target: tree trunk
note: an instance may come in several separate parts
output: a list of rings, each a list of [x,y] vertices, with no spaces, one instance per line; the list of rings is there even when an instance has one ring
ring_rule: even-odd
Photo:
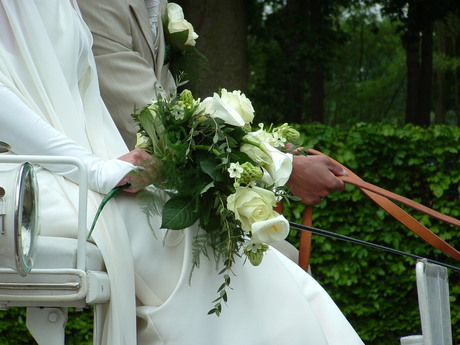
[[[421,126],[429,126],[431,121],[430,121],[432,106],[432,92],[433,70],[433,22],[429,19],[423,21],[421,52],[421,56],[420,101],[420,113],[418,119],[419,120],[414,123]]]
[[[414,1],[409,1],[408,18],[407,30],[404,38],[407,57],[407,70],[408,76],[406,108],[406,123],[411,123],[422,126],[428,126],[430,122],[432,87],[432,78],[433,74],[432,69],[433,29],[433,22],[423,14],[430,9],[423,8],[421,3]]]
[[[305,34],[304,30],[305,26],[304,19],[299,22],[299,13],[307,13],[305,1],[298,0],[288,0],[286,5],[285,20],[286,26],[291,34],[286,36],[283,45],[287,58],[287,65],[286,82],[284,86],[286,91],[286,107],[287,113],[285,117],[291,122],[300,123],[305,122],[305,93],[306,67],[306,57],[299,48],[299,44],[303,41]],[[311,0],[306,1],[308,4]]]
[[[435,124],[445,124],[446,120],[446,115],[447,93],[446,94],[447,87],[446,78],[446,74],[444,70],[439,70],[434,72],[436,82],[434,103],[435,115]],[[439,21],[435,23],[436,41],[436,50],[441,54],[445,55],[447,51],[446,48],[446,35],[445,24]]]
[[[287,0],[285,17],[287,27],[291,29],[291,33],[285,39],[284,45],[287,57],[288,64],[287,69],[287,82],[285,86],[287,98],[286,101],[289,114],[289,121],[300,123],[308,121],[320,122],[324,122],[324,68],[322,59],[312,55],[308,52],[318,50],[318,37],[313,33],[317,32],[322,20],[322,0]],[[310,49],[306,49],[305,44],[310,45]]]
[[[199,37],[197,41],[197,47],[208,59],[209,68],[201,73],[199,80],[192,81],[187,87],[191,88],[195,96],[203,98],[211,95],[220,88],[225,88],[231,91],[236,89],[246,93],[248,80],[248,66],[247,33],[248,24],[247,7],[247,0],[177,0],[176,2],[182,6],[184,10],[185,17],[193,26]]]
[[[460,126],[460,67],[458,67],[454,70],[453,75],[453,87],[454,109],[456,116],[457,126]],[[460,36],[456,36],[452,37],[452,43],[451,52],[452,56],[458,56],[459,52],[457,47],[460,40]]]
[[[314,122],[324,123],[324,101],[325,97],[324,86],[324,70],[323,66],[315,66],[315,70],[310,73],[310,83],[311,93],[310,106],[309,110],[311,115],[311,120]]]
[[[417,121],[418,113],[418,90],[420,82],[420,56],[419,49],[420,45],[419,41],[418,32],[409,29],[405,36],[406,61],[407,71],[407,87],[406,110],[406,123],[414,123]]]
[[[310,61],[311,65],[310,67],[309,84],[311,92],[310,93],[309,112],[311,116],[311,120],[314,122],[324,123],[324,103],[325,95],[324,84],[325,80],[324,71],[323,60],[318,58],[313,57]],[[313,31],[322,25],[321,21],[323,17],[321,7],[321,2],[324,0],[310,0],[310,14],[309,12],[310,20],[310,30]]]

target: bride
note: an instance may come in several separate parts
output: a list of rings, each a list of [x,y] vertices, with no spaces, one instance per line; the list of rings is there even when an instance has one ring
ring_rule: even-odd
[[[93,232],[93,239],[101,250],[111,282],[111,299],[105,315],[104,343],[109,345],[162,344],[180,345],[193,344],[293,344],[351,344],[363,344],[359,337],[334,303],[316,281],[275,249],[270,249],[259,267],[236,261],[228,305],[224,307],[220,317],[206,315],[221,281],[213,261],[204,259],[189,281],[193,235],[199,230],[195,226],[162,239],[166,235],[159,227],[159,219],[153,219],[155,230],[153,234],[133,195],[126,193],[108,203]],[[100,97],[94,60],[91,51],[91,34],[84,23],[74,0],[0,0],[0,140],[9,143],[14,154],[66,155],[80,158],[87,167],[90,188],[88,221],[92,220],[103,195],[114,187],[127,181],[126,175],[147,158],[148,154],[140,150],[128,151]],[[42,235],[76,237],[76,204],[78,187],[75,183],[75,169],[57,165],[45,165],[38,168]]]

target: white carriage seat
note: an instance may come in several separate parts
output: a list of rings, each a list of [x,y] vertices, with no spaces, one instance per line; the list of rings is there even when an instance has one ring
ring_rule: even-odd
[[[34,262],[34,269],[56,269],[73,268],[77,267],[77,240],[72,238],[56,237],[42,236],[38,236],[37,244],[37,250]],[[94,243],[90,242],[86,242],[86,270],[93,271],[105,271],[105,265],[100,251]]]

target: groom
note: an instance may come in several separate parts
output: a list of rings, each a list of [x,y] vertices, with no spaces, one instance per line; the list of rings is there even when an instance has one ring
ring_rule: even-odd
[[[167,65],[163,64],[165,45],[161,16],[167,5],[167,0],[78,0],[83,17],[92,32],[94,41],[93,50],[96,60],[102,97],[110,112],[128,147],[132,150],[136,142],[136,126],[130,115],[136,107],[140,109],[151,102],[155,84],[160,85],[167,90],[175,84]],[[333,190],[343,190],[344,186],[342,181],[335,176],[344,174],[343,169],[326,157],[320,156],[294,156],[293,169],[288,185],[294,194],[298,196],[306,204],[316,204]]]
[[[164,11],[167,4],[166,0],[77,0],[85,21],[92,31],[94,43],[93,50],[96,60],[102,97],[119,130],[129,149],[133,149],[136,142],[137,127],[130,115],[134,112],[134,107],[140,109],[151,102],[155,84],[163,86],[167,90],[174,85],[174,81],[168,69],[163,63],[165,45],[161,22],[161,16],[156,12],[160,22],[152,27],[156,28],[156,37],[153,32],[146,4],[158,2],[159,6],[151,9],[152,20],[155,20],[153,11]]]

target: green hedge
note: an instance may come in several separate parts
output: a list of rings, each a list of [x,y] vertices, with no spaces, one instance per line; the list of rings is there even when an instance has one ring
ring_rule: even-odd
[[[0,313],[0,345],[36,345],[35,341],[26,328],[26,308],[21,308],[13,307],[1,312]],[[89,345],[93,344],[92,340],[93,318],[92,309],[85,309],[82,311],[78,311],[70,307],[68,315],[68,322],[66,328],[66,345]]]
[[[333,157],[367,181],[417,201],[456,218],[460,216],[459,190],[460,172],[460,128],[441,126],[427,129],[410,126],[400,128],[389,125],[358,124],[350,128],[331,127],[323,125],[313,125],[299,126],[299,130],[306,135],[304,143]],[[415,280],[415,260],[374,249],[313,234],[311,263],[313,276],[324,286],[368,345],[398,345],[400,336],[421,334]],[[434,249],[383,211],[356,187],[347,186],[346,191],[332,193],[313,209],[313,226],[441,261],[459,266],[457,262]],[[452,320],[455,344],[460,344],[460,285],[460,272],[449,270]],[[412,215],[454,246],[460,249],[460,232],[458,228],[433,220],[416,212],[410,211]],[[303,205],[286,206],[286,216],[300,223]],[[291,230],[290,239],[294,244],[298,244],[298,232]]]
[[[420,202],[444,213],[458,218],[460,214],[459,196],[460,182],[459,150],[460,128],[442,126],[426,129],[408,126],[402,128],[386,125],[371,125],[359,124],[351,128],[330,127],[323,125],[311,125],[298,127],[305,135],[305,145],[320,150],[346,165],[365,180]],[[420,326],[415,281],[415,260],[344,242],[314,235],[311,262],[314,277],[324,286],[368,345],[397,345],[401,336],[420,333]],[[334,192],[314,208],[314,226],[452,264],[458,263],[431,247],[381,210],[355,187],[348,186],[345,192]],[[24,309],[11,308],[0,314],[0,345],[16,345],[35,344],[26,331]],[[91,312],[72,312],[67,326],[68,344],[91,344]],[[454,337],[454,344],[460,344],[460,273],[450,270],[451,311]],[[432,230],[457,248],[460,248],[460,233],[458,229],[429,219],[416,213],[410,212]],[[300,221],[303,208],[301,204],[286,206],[286,215],[291,220]],[[289,239],[294,243],[298,243],[298,233],[292,229]]]

